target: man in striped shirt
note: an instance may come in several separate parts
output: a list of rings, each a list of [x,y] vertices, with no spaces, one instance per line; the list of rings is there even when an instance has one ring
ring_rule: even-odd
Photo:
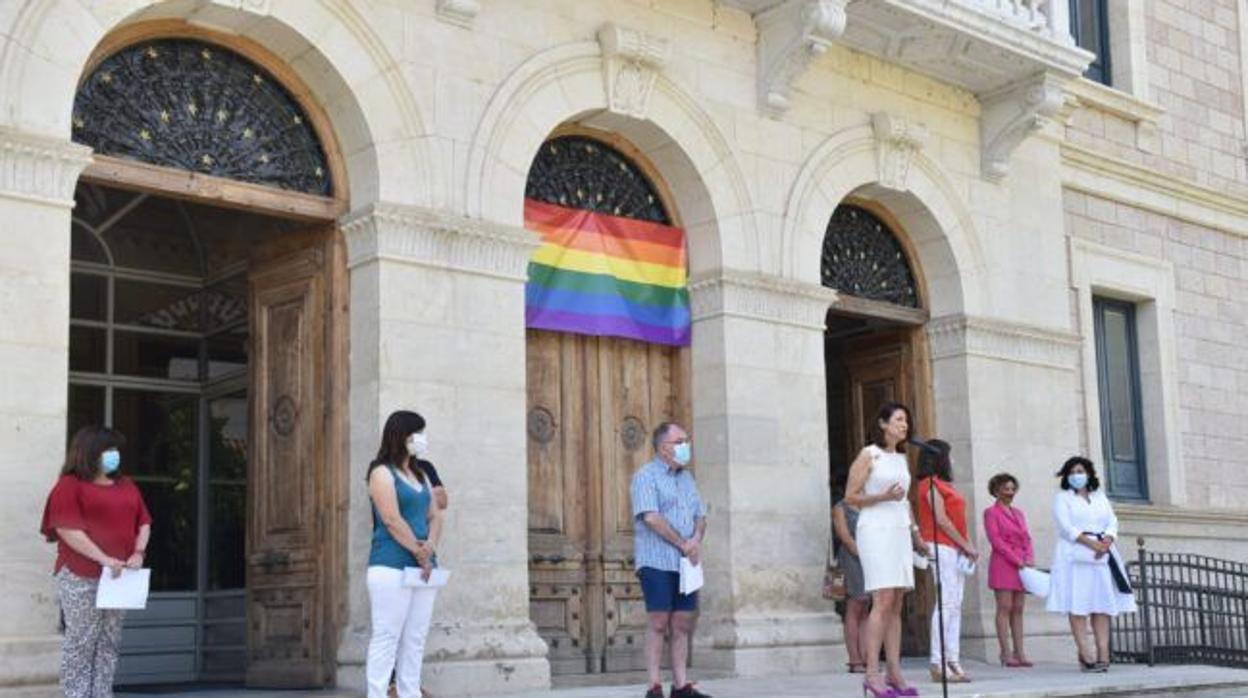
[[[633,476],[630,490],[635,530],[635,565],[645,601],[648,618],[645,651],[650,686],[645,698],[663,698],[660,669],[664,638],[670,630],[670,654],[673,673],[673,683],[669,698],[710,698],[687,680],[686,672],[690,640],[697,609],[697,592],[688,595],[679,593],[680,559],[687,556],[694,565],[701,561],[701,544],[706,528],[706,511],[692,474],[687,468],[691,458],[691,444],[687,433],[679,424],[664,422],[655,429],[651,440],[656,455]]]

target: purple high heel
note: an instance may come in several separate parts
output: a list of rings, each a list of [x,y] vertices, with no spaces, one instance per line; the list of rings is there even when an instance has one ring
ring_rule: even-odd
[[[918,689],[912,686],[908,686],[903,688],[890,680],[886,679],[886,683],[890,687],[892,694],[895,698],[904,697],[916,697],[920,695]]]
[[[863,696],[865,698],[869,695],[873,698],[896,698],[896,693],[892,688],[878,689],[872,687],[868,681],[864,679],[863,686]]]

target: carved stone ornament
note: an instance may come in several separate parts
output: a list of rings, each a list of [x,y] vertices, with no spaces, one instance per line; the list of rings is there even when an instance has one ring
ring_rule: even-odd
[[[436,7],[436,14],[438,18],[445,22],[466,28],[471,28],[474,20],[480,10],[480,0],[437,0]]]
[[[545,408],[540,406],[530,409],[527,418],[527,430],[530,437],[538,444],[547,444],[553,439],[556,429],[555,419],[551,412]]]
[[[928,134],[926,126],[883,112],[879,112],[872,115],[872,124],[876,140],[877,162],[879,171],[878,180],[882,186],[901,191],[906,191],[909,170],[914,154],[921,150],[927,142]]]
[[[604,83],[608,101],[608,108],[614,112],[641,119],[646,118],[650,97],[660,70],[670,55],[671,46],[668,40],[608,22],[598,31],[598,38],[604,57]]]
[[[1030,134],[1044,127],[1049,120],[1060,112],[1065,102],[1064,82],[1067,80],[1051,73],[1042,73],[999,90],[979,96],[982,108],[980,123],[981,159],[981,173],[988,180],[998,181],[1008,174],[1010,156],[1021,142]]]
[[[832,43],[844,32],[847,20],[845,8],[848,0],[785,0],[779,4],[756,15],[755,20],[759,32],[758,47],[758,88],[760,109],[772,116],[778,116],[789,108],[793,83],[803,73],[814,58],[825,53]]]
[[[68,141],[0,127],[0,196],[8,197],[68,209],[74,205],[73,193],[79,175],[91,160],[91,149]]]

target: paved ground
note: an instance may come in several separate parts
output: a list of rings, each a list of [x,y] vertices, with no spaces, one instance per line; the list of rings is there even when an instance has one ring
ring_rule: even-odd
[[[1081,674],[1075,666],[1043,664],[1031,669],[1007,669],[964,661],[964,666],[975,680],[971,684],[949,685],[949,695],[961,698],[1060,698],[1082,696],[1191,696],[1227,698],[1248,698],[1248,671],[1193,666],[1177,667],[1155,667],[1116,665],[1106,675]],[[853,698],[861,695],[861,677],[842,674],[793,676],[771,679],[726,679],[701,682],[700,688],[716,698]],[[642,698],[645,687],[633,686],[569,689],[498,696],[494,698]],[[330,697],[358,695],[340,691],[311,692],[285,691],[198,690],[160,693],[155,695],[190,695],[194,698],[293,698],[297,696]],[[905,675],[928,697],[941,696],[940,686],[929,681],[923,663],[906,664]],[[118,698],[145,698],[153,693],[117,693]]]

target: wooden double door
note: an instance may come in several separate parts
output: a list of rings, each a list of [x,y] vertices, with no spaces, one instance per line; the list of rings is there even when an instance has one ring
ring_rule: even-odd
[[[633,525],[629,491],[632,474],[653,456],[649,434],[661,421],[686,421],[685,358],[680,349],[623,339],[529,330],[527,340],[528,412],[528,518],[530,614],[547,645],[552,674],[561,675],[639,671],[645,669],[643,646],[646,619],[640,588],[634,573]]]

